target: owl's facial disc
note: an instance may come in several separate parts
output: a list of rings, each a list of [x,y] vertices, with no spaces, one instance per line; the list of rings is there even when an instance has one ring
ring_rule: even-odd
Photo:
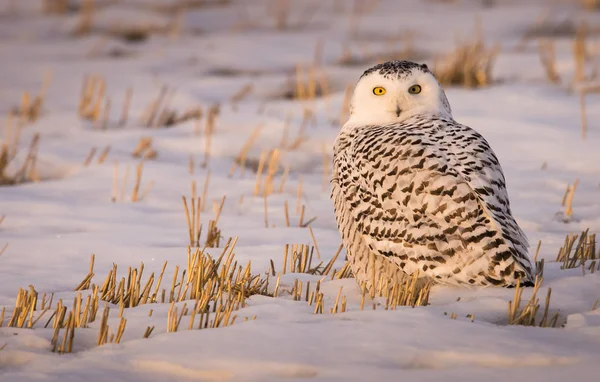
[[[431,72],[423,65],[405,61],[397,61],[376,66],[366,71],[356,85],[352,99],[350,120],[346,124],[359,125],[382,125],[398,122],[418,114],[424,114],[451,117],[451,111],[443,90]]]

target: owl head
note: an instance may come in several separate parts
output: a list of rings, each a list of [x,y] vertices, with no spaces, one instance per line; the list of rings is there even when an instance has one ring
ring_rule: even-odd
[[[392,61],[379,64],[365,71],[356,84],[352,98],[350,110],[350,117],[346,125],[383,125],[402,121],[412,116],[420,114],[452,118],[451,109],[443,89],[437,80],[425,64],[419,64],[409,61]]]

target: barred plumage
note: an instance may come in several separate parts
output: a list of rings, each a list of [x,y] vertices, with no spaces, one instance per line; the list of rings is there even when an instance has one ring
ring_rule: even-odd
[[[526,237],[512,216],[502,169],[497,158],[486,140],[476,131],[453,120],[447,100],[441,86],[425,66],[403,61],[385,64],[368,70],[359,81],[354,94],[350,119],[344,126],[335,143],[332,191],[337,223],[355,275],[359,283],[366,282],[370,287],[373,276],[377,281],[382,273],[398,280],[417,271],[439,283],[487,286],[513,286],[519,279],[527,285],[533,278]],[[366,93],[373,87],[387,87],[384,97]],[[410,94],[405,90],[418,84],[420,93]]]

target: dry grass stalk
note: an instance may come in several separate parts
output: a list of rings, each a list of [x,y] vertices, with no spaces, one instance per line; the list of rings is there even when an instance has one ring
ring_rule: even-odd
[[[314,248],[304,244],[294,244],[290,245],[285,245],[284,250],[284,254],[283,265],[281,274],[286,274],[288,271],[288,266],[287,261],[289,257],[289,273],[296,273],[319,274],[323,271],[322,262],[315,267],[312,267],[312,263]],[[291,253],[288,252],[291,248]]]
[[[288,204],[287,200],[285,201],[284,202],[284,209],[285,219],[286,227],[290,227],[289,211]]]
[[[343,248],[343,246],[341,243],[337,251],[329,262],[325,267],[322,272],[322,274],[327,275],[329,274],[333,266],[333,265],[337,259]]]
[[[90,260],[90,266],[88,274],[84,279],[74,290],[77,291],[85,290],[90,288],[91,279],[93,278],[94,274],[93,270],[95,261],[95,256],[96,255],[92,254]]]
[[[301,201],[302,201],[303,189],[303,176],[299,175],[298,185],[297,190],[297,194],[296,213],[299,214],[303,205]]]
[[[108,320],[110,312],[110,308],[106,305],[105,305],[102,316],[97,343],[97,347],[105,344],[110,341],[109,340],[109,331]]]
[[[537,326],[542,327],[556,327],[558,319],[558,312],[553,315],[550,319],[548,318],[551,293],[551,288],[548,289],[543,316],[539,322],[536,321],[536,317],[540,307],[539,300],[537,294],[543,281],[542,277],[536,277],[536,279],[532,294],[529,300],[522,309],[521,306],[523,290],[519,282],[515,288],[513,300],[508,303],[508,324],[511,325]]]
[[[578,25],[576,32],[575,39],[573,45],[573,54],[575,62],[575,69],[574,80],[575,84],[581,83],[585,81],[585,65],[587,53],[586,44],[587,29],[587,25],[584,21]]]
[[[335,314],[339,312],[345,312],[345,304],[344,304],[341,306],[339,305],[340,301],[341,294],[343,289],[343,287],[340,287],[340,289],[338,292],[334,305],[330,310],[330,314]],[[344,298],[345,300],[345,295]]]
[[[156,99],[150,103],[146,109],[142,118],[142,124],[146,126],[146,127],[150,127],[154,126],[154,122],[164,99],[166,97],[169,90],[167,86],[163,85],[160,90],[158,95]]]
[[[229,172],[229,177],[233,176],[238,164],[240,167],[240,176],[243,176],[246,166],[246,160],[248,152],[258,137],[263,126],[262,123],[255,128],[250,136],[241,148],[240,153],[236,157]]]
[[[33,327],[33,317],[37,307],[38,295],[33,286],[30,285],[28,290],[20,288],[15,303],[15,307],[7,325],[9,327],[23,328],[25,327],[29,328]]]
[[[201,107],[193,107],[180,114],[176,109],[171,108],[169,104],[175,93],[173,90],[169,90],[167,85],[162,86],[156,99],[149,104],[143,115],[141,123],[147,127],[169,127],[190,120],[201,120],[203,115],[203,111]],[[128,98],[127,97],[126,102],[127,108],[129,104]]]
[[[98,158],[97,163],[100,164],[104,163],[111,148],[111,146],[106,146],[105,148],[100,154]]]
[[[489,49],[485,44],[482,38],[479,37],[474,40],[459,43],[455,50],[439,62],[434,65],[434,71],[436,76],[442,85],[459,85],[467,88],[484,87],[490,85],[493,81],[491,72],[494,61],[499,51],[499,44]]]
[[[110,108],[111,102],[110,104],[110,99],[107,98],[105,102],[104,108],[103,110],[101,122],[96,124],[98,125],[95,127],[102,130],[106,130],[108,128],[108,124],[110,116]]]
[[[554,40],[548,39],[540,39],[538,42],[538,51],[541,63],[545,71],[546,76],[549,81],[553,83],[560,83],[560,77],[556,69],[556,62],[555,47]]]
[[[235,93],[230,99],[230,101],[235,111],[238,102],[240,102],[245,98],[252,92],[253,88],[253,84],[246,84]]]
[[[73,32],[72,32],[74,36],[83,36],[87,35],[91,32],[93,20],[95,9],[95,0],[84,0],[80,10],[79,21]]]
[[[151,334],[155,327],[153,326],[151,327],[147,327],[144,334],[143,338],[149,338],[150,334]]]
[[[184,207],[188,229],[190,243],[188,244],[192,247],[198,247],[202,229],[200,222],[201,208],[201,202],[200,197],[195,197],[195,183],[193,183],[192,190],[191,204],[191,208],[188,208],[187,200],[185,196],[182,196],[182,199]]]
[[[118,126],[120,127],[124,127],[127,123],[131,101],[133,94],[133,90],[130,86],[130,88],[127,88],[121,113],[121,116],[119,120]]]
[[[270,6],[268,10],[274,10],[273,15],[275,23],[275,28],[278,30],[285,30],[288,26],[289,18],[291,11],[291,0],[274,0],[275,4]]]
[[[305,273],[315,275],[322,275],[326,276],[331,275],[332,279],[336,279],[353,277],[348,262],[339,273],[333,268],[333,265],[337,259],[342,249],[341,245],[330,261],[325,266],[322,261],[313,268],[312,264],[315,248],[304,244],[286,244],[284,248],[283,261],[281,274],[286,274],[288,271],[292,273]],[[275,274],[274,264],[271,259],[272,274]],[[289,268],[288,265],[288,257],[289,259]]]
[[[283,193],[286,180],[287,180],[289,173],[290,167],[288,164],[286,167],[285,165],[284,171],[282,175],[278,189],[279,194],[280,193]]]
[[[298,149],[304,142],[308,139],[305,133],[308,126],[316,124],[316,118],[313,110],[308,108],[304,108],[303,113],[303,118],[297,134],[293,141],[285,146],[281,147],[290,151]]]
[[[118,161],[116,160],[114,161],[113,176],[113,183],[111,200],[113,203],[117,201],[118,197],[118,178],[119,180],[118,171]]]
[[[193,154],[191,154],[189,155],[188,166],[188,171],[190,175],[194,175],[195,165]]]
[[[274,187],[273,182],[275,175],[279,169],[279,165],[280,155],[278,149],[274,149],[270,154],[268,161],[267,169],[267,173],[265,178],[263,194],[265,197],[273,193]]]
[[[0,249],[0,256],[5,252],[8,247],[9,243],[5,243],[3,247],[1,248]]]
[[[587,117],[585,99],[586,95],[586,91],[582,90],[579,91],[580,103],[581,127],[582,134],[582,138],[585,139],[587,135]]]
[[[9,184],[13,184],[11,177],[4,174],[4,173],[10,162],[10,156],[9,149],[8,145],[5,144],[0,147],[0,185]]]
[[[23,126],[16,114],[12,110],[8,114],[6,122],[4,139],[2,144],[0,153],[2,154],[0,158],[0,169],[3,167],[2,163],[6,164],[9,160],[15,157],[19,147],[21,132]],[[16,126],[13,126],[15,121],[16,119]]]
[[[168,127],[172,126],[191,120],[201,120],[203,113],[202,109],[199,107],[191,108],[180,114],[177,110],[169,108],[166,105],[159,115],[155,127],[161,127],[159,126]]]
[[[534,257],[535,269],[536,275],[538,275],[543,278],[543,273],[545,262],[544,258],[543,260],[538,261],[539,252],[541,247],[542,242],[543,241],[539,240]]]
[[[99,76],[85,76],[84,79],[78,107],[78,112],[80,117],[91,121],[96,125],[100,119],[102,112],[102,106],[106,104],[105,96],[106,82],[104,78]]]
[[[296,67],[294,82],[294,88],[291,93],[287,94],[286,98],[301,100],[312,100],[325,95],[328,93],[328,87],[325,75],[321,71],[313,65],[311,65],[306,68],[299,63]]]
[[[315,307],[314,314],[323,314],[325,309],[324,308],[324,294],[322,293],[316,293],[315,302]]]
[[[208,170],[206,174],[205,180],[203,186],[203,190],[201,199],[202,201],[201,211],[205,211],[205,204],[207,199],[207,195],[210,179],[210,170]]]
[[[178,331],[179,326],[183,317],[188,311],[186,303],[181,309],[181,313],[178,315],[178,309],[175,305],[174,300],[171,304],[168,314],[167,327],[167,332],[174,332]]]
[[[337,279],[350,278],[354,277],[353,276],[349,261],[348,263],[347,261],[340,271],[336,271],[335,269],[331,277],[332,280]]]
[[[321,259],[321,257],[317,242],[316,238],[311,227],[307,227],[309,231],[314,244],[315,249],[317,254],[318,259]],[[286,210],[287,208],[287,202],[286,204]]]
[[[141,137],[137,145],[132,152],[132,156],[135,158],[151,159],[155,159],[158,154],[156,150],[152,147],[152,137]]]
[[[196,119],[196,121],[194,125],[193,133],[196,135],[198,135],[201,133],[202,129],[202,121],[203,111],[200,117]],[[199,108],[199,110],[203,110],[201,109]]]
[[[127,321],[126,319],[121,317],[115,340],[115,343],[119,344],[120,342],[126,326]]]
[[[557,262],[563,262],[562,269],[567,269],[579,267],[583,267],[587,261],[592,261],[600,259],[600,251],[597,255],[595,243],[596,235],[594,234],[589,234],[589,228],[578,235],[574,234],[570,234],[566,236],[563,246],[560,249],[556,259]]]
[[[267,195],[265,195],[263,196],[264,204],[264,218],[265,228],[269,228],[268,217],[268,206]]]
[[[292,297],[294,301],[300,301],[302,297],[303,285],[303,283],[297,279],[295,279],[294,282],[291,292]]]
[[[38,96],[31,97],[29,92],[24,92],[20,105],[13,110],[13,113],[19,117],[19,121],[21,125],[28,123],[34,123],[39,118],[46,95],[51,79],[51,71],[46,71]]]
[[[37,132],[32,139],[24,162],[14,174],[10,175],[5,172],[16,155],[16,151],[11,152],[11,148],[6,145],[0,146],[0,186],[5,185],[13,185],[30,181],[39,181],[39,176],[36,168],[39,145],[39,140],[40,136]]]
[[[301,227],[305,228],[309,226],[312,222],[314,222],[317,218],[316,216],[312,218],[305,222],[304,223],[305,207],[304,203],[301,207],[300,213],[298,226]]]
[[[83,164],[84,167],[87,167],[92,161],[96,153],[97,149],[96,147],[92,147],[90,151]]]
[[[305,207],[304,203],[301,207],[301,209],[300,213],[298,226],[301,227],[304,225],[303,222],[305,211]]]
[[[205,244],[205,247],[210,248],[219,247],[220,241],[222,237],[221,232],[217,225],[226,198],[227,197],[223,196],[220,204],[217,210],[216,215],[214,220],[210,220],[209,223],[207,236]]]
[[[132,202],[136,202],[139,201],[139,194],[143,170],[143,166],[144,162],[142,160],[136,167],[136,176],[134,186],[132,193],[131,200]]]
[[[376,282],[375,295],[377,296],[386,298],[386,309],[390,309],[395,310],[397,306],[423,306],[428,305],[428,300],[433,283],[429,281],[423,282],[419,277],[419,273],[417,272],[405,279],[404,283],[393,283],[386,279],[382,276],[377,284]]]
[[[569,184],[568,183],[564,194],[563,197],[561,204],[563,207],[566,205],[567,199],[571,192],[571,185]]]
[[[598,260],[592,260],[589,265],[588,268],[588,269],[591,273],[595,273],[595,271],[600,271],[600,261]],[[585,274],[585,270],[582,266],[582,270]]]
[[[571,218],[573,214],[573,211],[572,204],[574,196],[578,183],[579,179],[576,179],[572,187],[568,188],[568,194],[565,201],[565,199],[563,199],[563,205],[565,205],[566,203],[565,215],[567,219]]]
[[[202,165],[203,169],[207,167],[209,162],[211,145],[212,140],[212,136],[215,130],[216,120],[220,112],[220,106],[217,104],[209,108],[207,116],[205,131],[205,142],[204,159]]]
[[[60,341],[59,332],[62,326],[56,326],[51,342],[53,352],[58,352],[59,354],[70,353],[72,352],[73,343],[75,331],[75,320],[73,314],[73,312],[69,312],[67,320],[64,326],[65,330],[62,342]],[[61,322],[64,315],[65,309],[61,318]]]
[[[267,153],[265,152],[261,152],[257,171],[256,175],[256,179],[254,191],[253,196],[258,196],[260,192],[261,186],[261,180],[265,162],[266,160]]]

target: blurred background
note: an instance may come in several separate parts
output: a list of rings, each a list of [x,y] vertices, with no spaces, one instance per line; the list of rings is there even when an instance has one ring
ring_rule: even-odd
[[[427,62],[443,84],[470,87],[486,86],[503,81],[534,80],[568,85],[596,78],[599,47],[597,37],[600,18],[600,2],[595,0],[227,0],[1,0],[0,5],[0,42],[2,46],[3,98],[15,87],[9,79],[19,78],[25,62],[39,73],[28,72],[31,83],[42,80],[45,65],[57,72],[67,71],[74,77],[94,70],[123,82],[133,74],[127,70],[135,62],[137,71],[164,77],[183,87],[203,76],[203,84],[195,84],[197,96],[206,101],[222,102],[240,91],[240,95],[271,99],[301,97],[316,97],[345,91],[361,71],[373,64],[390,59],[408,59]],[[306,94],[298,94],[297,82],[306,82]],[[241,93],[242,80],[254,87]],[[210,87],[210,95],[203,92],[204,86]],[[254,86],[257,79],[265,86]],[[27,50],[33,44],[38,44],[34,50]]]

